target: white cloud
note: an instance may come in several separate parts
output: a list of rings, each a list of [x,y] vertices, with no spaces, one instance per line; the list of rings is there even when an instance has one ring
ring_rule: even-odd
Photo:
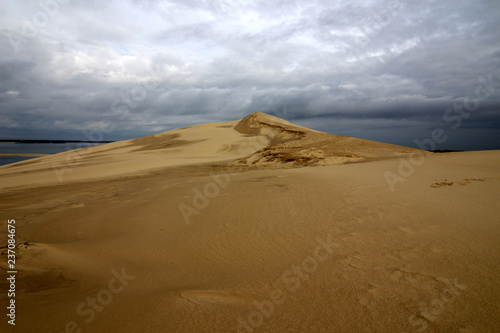
[[[99,2],[73,0],[63,7],[31,38],[23,36],[22,29],[41,8],[37,1],[7,1],[0,10],[2,26],[0,69],[0,111],[5,125],[23,127],[26,132],[49,131],[52,125],[59,130],[75,131],[112,118],[128,137],[146,135],[155,130],[201,122],[233,119],[254,111],[281,112],[283,116],[325,127],[342,117],[349,126],[360,120],[360,114],[371,119],[392,117],[391,124],[419,115],[419,108],[427,110],[439,121],[442,104],[473,94],[478,75],[486,75],[500,66],[499,29],[500,5],[496,1],[396,2],[400,6],[388,12],[394,1],[362,0],[346,2],[325,0],[293,1],[171,0],[167,1],[135,0]],[[154,82],[157,89],[149,91],[146,98],[129,110],[128,115],[113,111],[111,105],[147,82]],[[18,38],[17,52],[13,45],[13,36]],[[498,115],[487,113],[494,124]],[[490,100],[498,102],[500,94],[496,93]]]

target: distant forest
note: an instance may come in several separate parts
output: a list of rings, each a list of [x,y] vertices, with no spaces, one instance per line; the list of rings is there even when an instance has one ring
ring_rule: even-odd
[[[73,143],[110,143],[115,141],[98,141],[78,140],[31,140],[21,139],[19,140],[0,140],[0,142],[17,143],[33,144],[44,143],[56,144]]]
[[[465,150],[427,150],[434,153],[443,153],[458,152],[462,152]]]

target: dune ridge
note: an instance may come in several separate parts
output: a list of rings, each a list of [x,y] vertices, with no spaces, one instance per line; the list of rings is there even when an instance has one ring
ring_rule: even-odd
[[[293,166],[332,165],[377,160],[386,158],[418,156],[425,156],[431,153],[422,150],[366,140],[350,137],[325,133],[295,125],[279,118],[258,112],[256,112],[245,117],[236,124],[234,129],[242,133],[252,135],[265,135],[270,143],[265,147],[249,155],[235,160],[236,165],[248,165],[262,167],[279,167],[284,165]]]

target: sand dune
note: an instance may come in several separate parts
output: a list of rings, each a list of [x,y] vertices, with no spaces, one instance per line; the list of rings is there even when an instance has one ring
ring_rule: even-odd
[[[498,224],[500,184],[500,151],[432,154],[413,149],[313,131],[258,112],[238,121],[194,126],[139,139],[120,142],[40,158],[0,168],[0,234],[5,241],[7,219],[17,219],[18,316],[15,329],[2,320],[0,330],[4,332],[159,332],[499,332],[498,305],[500,301],[500,228]],[[401,174],[401,164],[413,155],[421,162]],[[386,175],[390,172],[404,179],[389,187]],[[70,169],[59,178],[53,166],[58,163]],[[1,307],[7,304],[6,292],[0,294]],[[5,279],[0,282],[0,290],[9,289]],[[6,271],[6,259],[3,253],[0,267]]]
[[[428,153],[421,150],[360,139],[349,137],[329,134],[294,125],[281,119],[257,112],[242,119],[234,128],[241,133],[252,135],[265,135],[270,141],[269,145],[248,156],[236,160],[235,164],[246,165],[251,165],[259,167],[265,166],[283,167],[284,163],[288,165],[330,165],[369,161],[387,158],[428,155]]]
[[[173,166],[228,162],[237,165],[246,165],[259,167],[286,167],[308,165],[331,165],[380,159],[392,157],[429,154],[421,150],[331,134],[324,133],[297,126],[276,117],[256,112],[239,121],[205,124],[175,130],[142,138],[83,148],[62,153],[0,167],[0,179],[2,188],[39,186],[128,176]]]
[[[235,122],[228,122],[199,125],[158,134],[147,137],[79,149],[0,167],[0,180],[3,188],[30,186],[52,185],[77,181],[84,181],[108,178],[114,178],[145,173],[170,166],[189,165],[212,162],[229,161],[247,154],[261,148],[267,143],[265,139],[258,137],[248,137],[239,133],[233,129]]]

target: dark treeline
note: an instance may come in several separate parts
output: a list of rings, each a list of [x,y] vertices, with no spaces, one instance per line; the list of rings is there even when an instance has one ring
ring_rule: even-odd
[[[17,143],[33,144],[40,143],[60,144],[69,143],[110,143],[115,141],[98,141],[78,140],[28,140],[24,139],[14,140],[7,140],[3,139],[5,140],[0,140],[0,142]]]
[[[434,153],[445,153],[458,152],[462,152],[465,150],[427,150]]]

